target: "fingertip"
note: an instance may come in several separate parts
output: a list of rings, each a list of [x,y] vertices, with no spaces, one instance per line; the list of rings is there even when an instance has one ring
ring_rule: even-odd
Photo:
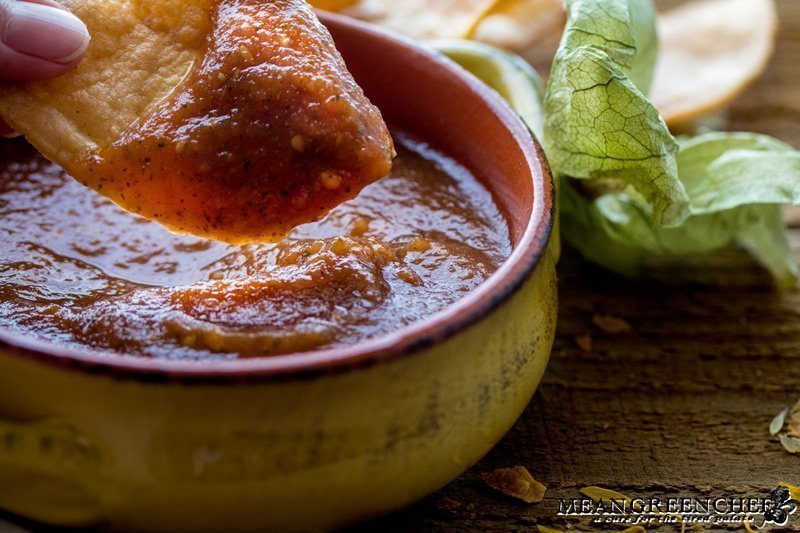
[[[38,58],[19,53],[0,42],[0,79],[19,81],[34,81],[57,77],[75,68],[81,60],[84,54],[67,63],[59,63]]]
[[[83,22],[63,7],[41,0],[34,2],[18,0],[5,5],[4,21],[0,30],[0,77],[18,80],[41,79],[60,75],[73,68],[85,56],[90,40],[88,30]]]

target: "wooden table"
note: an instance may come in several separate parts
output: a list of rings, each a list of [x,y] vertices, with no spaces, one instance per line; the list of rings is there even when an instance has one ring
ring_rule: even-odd
[[[722,265],[711,271],[697,270],[691,274],[704,282],[687,285],[631,281],[606,273],[567,251],[560,266],[560,313],[558,333],[547,373],[532,402],[509,434],[476,466],[432,496],[396,514],[363,526],[364,530],[401,531],[413,530],[470,531],[534,530],[537,523],[565,529],[566,523],[555,518],[559,498],[579,497],[578,489],[593,484],[634,496],[722,494],[765,495],[782,480],[800,484],[800,456],[790,456],[768,432],[769,421],[784,407],[800,400],[800,291],[779,294],[771,290],[767,276],[755,265],[744,269]],[[800,0],[778,0],[782,24],[777,51],[765,76],[731,107],[726,128],[767,133],[800,147]],[[480,478],[480,473],[516,465],[525,466],[550,489],[541,504],[525,504],[490,490]],[[590,320],[595,313],[609,313],[626,319],[633,327],[633,333],[612,335],[599,330]],[[589,333],[594,347],[588,352],[577,347],[574,337]],[[794,250],[800,255],[800,229],[790,229]],[[790,522],[800,532],[800,517]],[[800,220],[796,213],[788,213],[791,220]]]

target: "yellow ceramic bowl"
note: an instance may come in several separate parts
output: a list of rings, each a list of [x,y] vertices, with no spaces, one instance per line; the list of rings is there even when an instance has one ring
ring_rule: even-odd
[[[214,363],[168,362],[72,350],[0,331],[0,508],[33,520],[64,526],[103,525],[126,530],[302,530],[331,528],[386,513],[413,502],[449,482],[486,453],[515,422],[537,387],[548,360],[556,319],[556,287],[553,254],[547,251],[555,208],[553,184],[542,153],[521,120],[498,95],[449,61],[377,30],[338,17],[323,16],[354,75],[394,128],[424,139],[470,168],[491,190],[510,224],[514,253],[485,284],[452,307],[422,323],[358,345],[310,353]]]

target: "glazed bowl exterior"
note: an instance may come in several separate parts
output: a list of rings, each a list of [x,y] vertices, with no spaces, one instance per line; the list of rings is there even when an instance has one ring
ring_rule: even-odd
[[[26,518],[52,525],[153,531],[314,530],[334,528],[393,511],[443,486],[481,458],[513,424],[533,395],[546,366],[554,335],[556,316],[555,258],[548,246],[554,211],[553,183],[540,149],[522,122],[500,97],[455,65],[408,42],[362,24],[324,13],[322,17],[356,78],[393,128],[422,139],[470,168],[490,189],[509,222],[515,252],[484,285],[450,308],[424,322],[357,345],[303,354],[212,363],[169,362],[67,349],[0,331],[0,508]]]

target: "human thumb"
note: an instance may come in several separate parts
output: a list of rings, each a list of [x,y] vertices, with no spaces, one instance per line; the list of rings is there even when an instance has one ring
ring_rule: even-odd
[[[43,79],[60,75],[75,66],[85,54],[90,38],[87,28],[83,22],[63,7],[50,0],[0,0],[0,79],[23,80]]]

